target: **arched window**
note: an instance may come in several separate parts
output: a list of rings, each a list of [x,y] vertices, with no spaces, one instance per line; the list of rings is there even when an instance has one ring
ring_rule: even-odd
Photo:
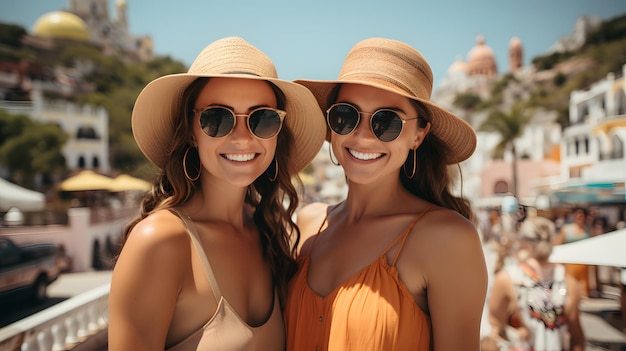
[[[611,156],[612,159],[623,159],[624,157],[624,143],[618,135],[613,135],[612,139],[611,140],[612,147]]]
[[[497,181],[494,186],[494,194],[504,194],[509,192],[508,185],[505,181],[500,181],[502,180],[498,181]]]
[[[77,131],[76,138],[79,139],[99,139],[99,138],[94,128],[92,127],[85,126],[81,126]]]
[[[94,156],[92,161],[93,165],[93,168],[99,168],[99,158],[96,156]]]
[[[84,156],[79,156],[78,161],[78,168],[85,168],[86,164]]]
[[[606,159],[607,155],[605,148],[602,142],[602,140],[599,136],[594,138],[596,145],[598,145],[597,151],[597,155],[599,160],[603,160]]]

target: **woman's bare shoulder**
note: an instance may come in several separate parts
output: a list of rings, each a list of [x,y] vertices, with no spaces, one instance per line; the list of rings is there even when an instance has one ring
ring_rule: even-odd
[[[180,218],[168,210],[160,210],[149,215],[134,226],[128,236],[124,249],[136,251],[156,252],[153,250],[158,250],[162,253],[176,253],[181,251],[177,249],[188,246],[189,238],[184,223]]]
[[[429,211],[425,216],[423,225],[429,229],[433,229],[442,240],[455,239],[464,236],[469,236],[478,238],[478,234],[475,225],[469,220],[456,211],[441,207],[436,207]]]
[[[303,207],[298,211],[297,216],[297,225],[300,227],[301,231],[305,231],[309,227],[316,224],[321,224],[326,215],[329,204],[324,203],[320,202],[315,202],[307,205]]]
[[[302,207],[298,212],[298,220],[310,220],[311,218],[315,218],[325,213],[330,204],[319,202],[313,202]]]
[[[476,228],[472,222],[455,211],[437,206],[424,215],[412,230],[411,237],[408,241],[409,249],[419,254],[420,259],[424,264],[427,260],[433,268],[443,265],[455,266],[479,259],[484,263],[484,257],[481,242]]]
[[[167,210],[162,210],[151,214],[136,224],[129,234],[115,265],[112,282],[116,289],[142,291],[146,292],[152,289],[157,289],[163,292],[170,289],[178,289],[184,271],[188,265],[191,250],[188,235],[184,224],[178,217]]]
[[[297,221],[296,221],[301,233],[300,247],[302,248],[310,238],[317,234],[318,229],[322,224],[326,216],[328,210],[329,204],[319,202],[315,202],[302,207],[297,214]]]

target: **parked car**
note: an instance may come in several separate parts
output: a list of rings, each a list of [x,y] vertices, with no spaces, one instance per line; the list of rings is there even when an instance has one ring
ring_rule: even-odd
[[[27,293],[29,298],[37,302],[43,302],[47,297],[47,291],[48,285],[55,281],[58,277],[62,268],[59,264],[59,249],[55,244],[49,243],[39,243],[18,245],[9,238],[0,237],[0,297],[11,294]]]

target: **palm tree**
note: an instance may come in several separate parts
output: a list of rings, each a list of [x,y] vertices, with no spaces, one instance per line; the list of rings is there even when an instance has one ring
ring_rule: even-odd
[[[526,113],[522,106],[518,104],[512,107],[508,114],[500,110],[496,110],[492,111],[479,127],[477,130],[497,133],[500,137],[500,141],[493,150],[492,155],[495,157],[502,157],[504,153],[508,148],[511,152],[513,157],[512,166],[512,181],[513,195],[517,197],[517,158],[515,144],[515,140],[522,136],[524,129],[532,119],[532,115]]]
[[[473,117],[473,112],[478,109],[480,109],[480,106],[484,104],[482,100],[478,95],[471,93],[464,93],[457,95],[453,103],[453,105],[462,109],[466,112],[465,120],[472,125],[474,124]]]

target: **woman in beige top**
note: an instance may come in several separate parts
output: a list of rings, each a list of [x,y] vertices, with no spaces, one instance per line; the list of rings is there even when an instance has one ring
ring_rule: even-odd
[[[138,96],[132,115],[133,134],[139,147],[148,159],[160,169],[156,182],[143,203],[140,216],[130,224],[112,278],[109,308],[109,350],[284,350],[284,326],[280,307],[287,281],[297,268],[291,243],[299,241],[299,232],[291,219],[298,202],[292,178],[311,161],[321,147],[326,131],[322,113],[311,93],[300,85],[278,79],[273,62],[259,50],[240,38],[232,37],[219,40],[207,46],[198,56],[187,73],[164,76],[149,83]]]

